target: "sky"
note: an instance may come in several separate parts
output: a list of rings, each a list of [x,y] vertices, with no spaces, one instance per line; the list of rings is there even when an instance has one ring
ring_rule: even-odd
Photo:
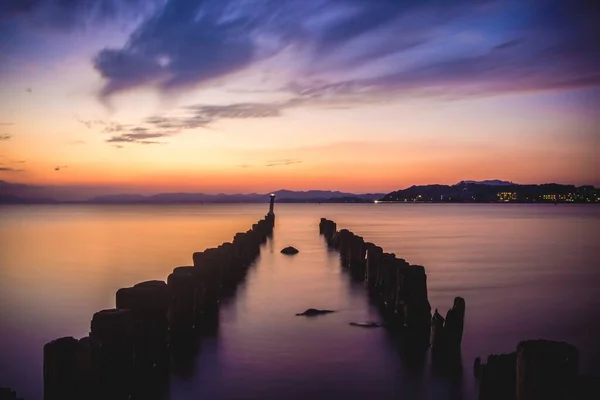
[[[520,183],[600,184],[600,7],[594,1],[532,0],[35,0],[1,0],[0,11],[0,181],[65,189],[73,196],[131,192],[147,194],[161,192],[247,193],[286,189],[301,190],[320,189],[356,192],[387,192],[417,184],[452,184],[462,180],[502,179]]]

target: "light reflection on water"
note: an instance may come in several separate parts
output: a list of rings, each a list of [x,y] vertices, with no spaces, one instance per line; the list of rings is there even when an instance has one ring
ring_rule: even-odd
[[[233,298],[223,301],[217,334],[202,341],[200,352],[187,376],[177,375],[172,378],[170,398],[357,398],[472,399],[475,391],[470,367],[475,356],[512,351],[519,340],[542,337],[570,342],[582,350],[582,370],[600,375],[600,349],[596,340],[600,331],[594,322],[599,316],[600,299],[595,295],[600,284],[599,256],[600,208],[592,206],[512,205],[304,205],[278,204],[275,233]],[[113,306],[116,289],[149,279],[164,279],[174,267],[191,264],[191,253],[231,240],[235,232],[244,231],[266,212],[268,205],[98,206],[13,206],[0,208],[0,386],[11,386],[27,399],[41,399],[42,347],[47,342],[61,336],[83,336],[87,334],[93,312]],[[318,232],[319,217],[327,217],[406,260],[427,267],[430,304],[444,313],[457,295],[465,297],[467,304],[462,376],[450,378],[431,368],[428,359],[408,354],[399,341],[384,329],[364,329],[347,326],[350,321],[379,320],[379,315],[360,284],[352,281],[340,266],[336,253],[327,251]],[[337,313],[310,319],[293,315],[309,307],[337,309]],[[301,251],[294,257],[283,256],[278,251],[289,244]]]

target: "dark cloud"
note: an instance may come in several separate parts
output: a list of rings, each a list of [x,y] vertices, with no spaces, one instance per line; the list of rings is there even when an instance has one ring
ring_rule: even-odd
[[[304,1],[274,0],[170,0],[139,26],[122,48],[104,49],[93,60],[95,68],[106,81],[101,95],[105,97],[121,91],[151,85],[162,91],[183,90],[224,77],[293,46],[300,50],[296,58],[310,65],[310,74],[329,73],[326,82],[301,85],[320,99],[325,88],[337,97],[345,92],[358,96],[360,89],[371,93],[418,89],[423,94],[442,91],[462,93],[551,89],[568,85],[599,85],[593,77],[600,66],[598,7],[587,1],[550,0],[545,2],[497,1],[415,1],[310,0]],[[419,60],[401,67],[382,60],[380,72],[351,79],[338,79],[333,72],[350,71],[361,64],[406,54],[406,60]],[[448,35],[472,31],[499,38],[499,42],[487,44],[489,52],[485,55],[470,43],[445,45]],[[186,122],[187,126],[203,126],[212,121],[209,109]],[[416,57],[421,49],[437,56]],[[155,121],[167,128],[172,121]],[[306,101],[311,93],[304,93],[302,101]]]
[[[0,141],[4,140],[8,140],[12,138],[12,135],[10,134],[0,134]]]
[[[21,20],[62,30],[85,26],[90,22],[110,20],[120,16],[132,16],[150,7],[165,2],[161,0],[1,0],[0,5],[0,22],[6,21]]]
[[[53,169],[56,171],[60,171],[62,169],[68,168],[68,166],[64,165],[62,166],[57,166]]]
[[[284,159],[282,160],[277,160],[267,161],[266,167],[282,166],[285,166],[293,164],[298,164],[303,162],[302,160],[292,159]]]
[[[164,90],[179,89],[228,74],[249,65],[253,59],[254,45],[249,31],[252,21],[248,16],[238,14],[237,10],[231,9],[231,1],[209,1],[171,0],[151,18],[146,21],[133,33],[125,47],[121,49],[104,49],[93,60],[94,67],[107,82],[100,95],[105,97],[117,92],[152,83]]]

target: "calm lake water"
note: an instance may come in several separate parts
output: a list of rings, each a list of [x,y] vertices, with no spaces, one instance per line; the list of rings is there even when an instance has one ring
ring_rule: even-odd
[[[205,338],[191,370],[171,378],[169,399],[286,399],[329,398],[475,399],[475,385],[471,367],[475,356],[512,351],[520,339],[541,338],[569,341],[581,350],[581,372],[600,374],[600,245],[600,207],[567,205],[446,205],[424,204],[304,205],[276,204],[276,231],[234,296],[221,304],[219,329],[213,337]],[[244,231],[267,211],[268,204],[254,205],[113,206],[0,206],[0,386],[11,386],[27,400],[42,399],[42,348],[45,343],[61,336],[86,336],[93,312],[114,306],[115,290],[144,280],[165,279],[174,267],[191,264],[191,253],[231,240],[235,232]],[[408,357],[393,334],[383,329],[365,329],[348,326],[349,321],[378,320],[379,316],[360,283],[353,282],[340,266],[337,254],[328,251],[318,232],[319,217],[327,217],[411,263],[426,266],[430,303],[444,314],[455,296],[464,296],[467,308],[462,354],[464,372],[451,378],[432,369],[428,355],[418,360]],[[336,309],[340,312],[310,320],[293,315],[310,307]],[[281,255],[278,250],[292,244],[301,252],[292,258]]]

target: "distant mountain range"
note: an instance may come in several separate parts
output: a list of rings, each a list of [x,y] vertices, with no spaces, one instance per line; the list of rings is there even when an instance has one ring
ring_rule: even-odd
[[[320,202],[327,203],[349,203],[372,202],[383,197],[385,193],[374,193],[358,194],[335,191],[316,190],[302,191],[278,190],[270,193],[232,194],[174,193],[161,193],[147,196],[139,194],[120,194],[96,196],[84,201],[77,201],[77,203],[108,204],[161,204],[184,203],[262,203],[267,202],[271,193],[276,195],[277,202],[286,203],[316,203]],[[0,181],[0,204],[26,204],[61,203],[53,198],[34,196],[42,191],[32,186],[11,183]]]
[[[91,199],[87,202],[96,203],[152,203],[150,204],[165,203],[261,203],[266,201],[271,193],[260,194],[256,193],[246,194],[222,194],[184,193],[161,193],[156,195],[145,196],[134,194],[129,194],[98,196]],[[336,200],[350,202],[371,202],[382,197],[384,193],[377,193],[357,194],[334,191],[313,190],[305,191],[277,190],[279,191],[271,192],[275,195],[278,202],[336,202]]]
[[[496,179],[480,181],[465,180],[453,185],[425,185],[413,186],[386,194],[382,193],[374,193],[356,194],[337,191],[317,190],[302,191],[282,190],[272,192],[279,203],[357,203],[388,202],[580,202],[588,203],[599,201],[600,191],[592,186],[581,186],[552,184],[532,185],[521,185]],[[48,188],[11,183],[0,181],[0,204],[43,204],[66,203],[115,204],[156,204],[193,203],[266,203],[271,193],[229,194],[179,193],[161,193],[152,195],[130,194],[120,194],[96,196],[84,201],[60,201],[48,196]]]

